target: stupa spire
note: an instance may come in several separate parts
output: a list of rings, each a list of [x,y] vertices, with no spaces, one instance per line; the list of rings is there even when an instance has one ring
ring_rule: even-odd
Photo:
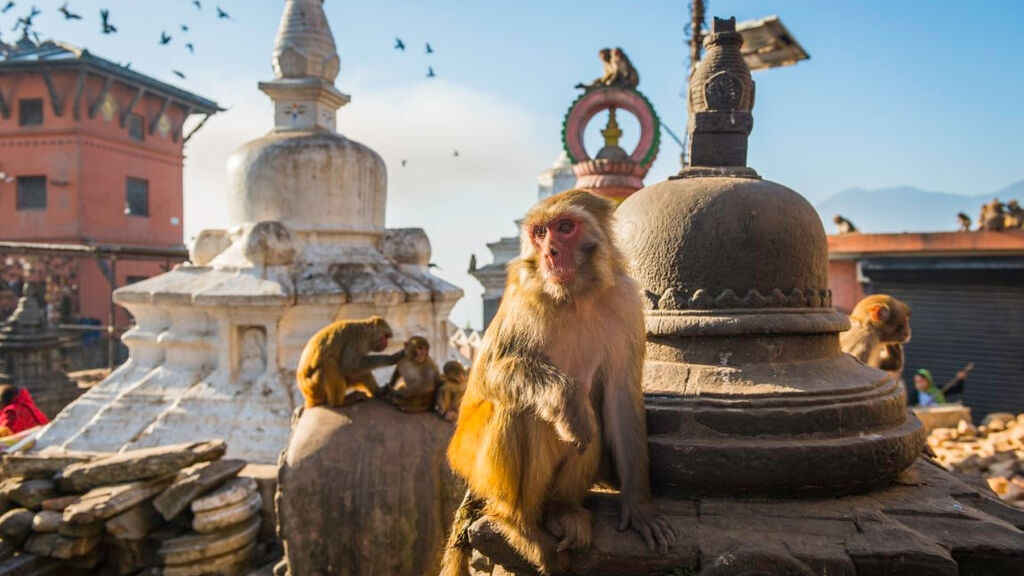
[[[260,83],[259,88],[270,96],[275,104],[275,131],[317,129],[335,131],[337,109],[349,102],[349,96],[338,91],[333,85],[340,69],[340,59],[337,53],[333,37],[323,9],[323,0],[285,0],[285,5],[273,50],[272,61],[275,80]]]

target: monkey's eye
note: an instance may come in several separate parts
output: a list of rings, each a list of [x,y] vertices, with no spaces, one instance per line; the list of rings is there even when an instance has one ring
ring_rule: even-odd
[[[543,239],[546,235],[547,229],[543,226],[535,226],[532,232],[534,237],[539,239]]]
[[[560,220],[557,225],[557,229],[560,233],[564,233],[566,234],[571,232],[575,229],[575,224],[570,220]]]

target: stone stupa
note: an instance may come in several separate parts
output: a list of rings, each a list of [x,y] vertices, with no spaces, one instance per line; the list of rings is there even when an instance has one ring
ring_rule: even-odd
[[[733,20],[716,19],[704,43],[708,53],[690,79],[691,165],[672,178],[634,193],[617,208],[617,233],[646,302],[647,355],[644,375],[652,489],[662,511],[680,536],[667,553],[650,552],[637,532],[618,532],[619,497],[595,492],[586,504],[596,516],[591,548],[571,553],[571,574],[591,576],[648,576],[656,573],[707,576],[982,576],[1024,573],[1024,512],[1002,503],[980,478],[957,477],[921,454],[925,436],[920,422],[906,411],[904,388],[892,377],[841,352],[837,335],[848,327],[848,319],[833,308],[827,282],[828,256],[825,231],[812,206],[792,189],[763,179],[746,164],[747,140],[753,125],[754,84],[740,51],[742,40]],[[473,575],[536,574],[483,518],[472,526]]]
[[[258,85],[274,102],[274,130],[240,147],[229,160],[229,220],[225,229],[201,231],[191,250],[191,262],[160,276],[117,290],[114,301],[131,311],[137,325],[122,338],[131,351],[128,362],[62,412],[38,441],[40,447],[55,445],[84,450],[113,450],[144,447],[214,437],[226,439],[230,456],[258,463],[275,463],[288,438],[291,412],[302,401],[295,387],[294,372],[303,346],[311,335],[331,321],[381,315],[395,330],[392,351],[411,335],[421,335],[430,340],[432,357],[442,362],[450,355],[447,333],[449,312],[463,292],[429,273],[430,243],[422,229],[385,229],[386,171],[382,158],[374,151],[335,132],[336,111],[350,100],[333,86],[341,65],[320,0],[286,0],[272,58],[275,79]]]

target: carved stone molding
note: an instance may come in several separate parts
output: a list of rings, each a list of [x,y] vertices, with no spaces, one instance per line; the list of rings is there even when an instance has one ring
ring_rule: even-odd
[[[641,292],[647,310],[696,310],[760,308],[828,308],[832,306],[832,290],[810,288],[806,290],[796,288],[786,293],[777,287],[765,295],[756,289],[750,289],[741,298],[733,289],[726,289],[715,295],[704,289],[698,289],[691,292],[673,288],[669,288],[659,295],[647,290]]]

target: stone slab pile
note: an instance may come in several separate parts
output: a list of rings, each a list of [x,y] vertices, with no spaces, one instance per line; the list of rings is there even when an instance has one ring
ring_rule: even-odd
[[[935,453],[938,461],[950,470],[964,474],[982,476],[993,491],[1007,504],[1024,509],[1024,413],[1017,415],[1009,413],[994,413],[987,416],[977,428],[967,420],[961,420],[955,428],[935,428],[929,435],[928,444]]]
[[[222,440],[215,440],[112,453],[90,453],[48,449],[36,454],[5,455],[0,474],[0,576],[24,576],[50,574],[101,574],[105,576],[127,576],[146,573],[169,576],[234,575],[247,574],[267,552],[267,542],[260,538],[263,498],[256,479],[239,475],[248,463],[242,460],[223,458],[227,448]]]

